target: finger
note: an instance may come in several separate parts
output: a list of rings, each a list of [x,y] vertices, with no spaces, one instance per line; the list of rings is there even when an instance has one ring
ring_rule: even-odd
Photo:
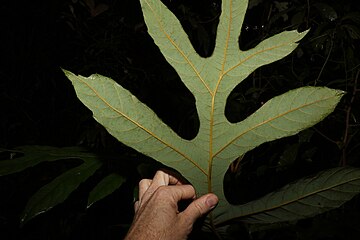
[[[139,200],[141,200],[144,194],[148,189],[150,186],[152,182],[152,180],[148,179],[142,179],[139,183]]]
[[[168,184],[165,173],[161,172],[162,171],[157,171],[149,186],[146,186],[145,183],[149,183],[145,181],[143,188],[146,191],[142,191],[143,195],[142,193],[141,199],[139,198],[141,202],[143,201],[147,201],[160,186],[167,186]]]
[[[140,202],[138,201],[137,200],[134,204],[134,209],[136,214],[140,206]]]
[[[166,186],[170,184],[173,185],[180,184],[179,180],[176,178],[162,171],[157,171],[150,185],[147,189],[146,192],[147,198],[151,196],[160,186]]]
[[[218,202],[218,198],[215,194],[209,193],[193,201],[181,214],[184,217],[191,223],[193,223],[200,217],[204,215],[214,208]]]
[[[182,185],[182,182],[176,177],[172,175],[168,174],[169,178],[169,183],[167,184],[172,185]]]
[[[161,169],[160,171],[164,172],[164,173],[169,175],[170,179],[169,180],[169,185],[177,185],[188,184],[188,182],[180,173],[173,171],[172,171],[168,169]]]
[[[176,186],[170,186],[169,189],[170,193],[173,198],[174,202],[178,203],[179,201],[183,200],[194,199],[195,197],[195,190],[193,186],[191,185],[180,185]]]
[[[161,186],[174,185],[181,184],[181,183],[176,177],[161,170],[157,171],[153,179],[154,186]]]
[[[164,186],[168,186],[169,184],[176,185],[181,184],[179,180],[176,178],[162,171],[157,171],[153,179],[151,180],[144,180],[144,182],[140,184],[142,185],[141,190],[141,197],[139,197],[140,203],[141,206],[143,202],[147,202],[151,197],[158,189],[160,187]]]

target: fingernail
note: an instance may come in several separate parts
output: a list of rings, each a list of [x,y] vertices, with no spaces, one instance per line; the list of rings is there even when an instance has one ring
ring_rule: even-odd
[[[216,196],[212,195],[211,195],[209,196],[208,196],[206,200],[206,204],[210,209],[214,208],[217,204],[218,202],[218,198]]]

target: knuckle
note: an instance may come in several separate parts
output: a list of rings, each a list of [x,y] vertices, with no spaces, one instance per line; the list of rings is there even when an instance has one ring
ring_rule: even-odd
[[[139,183],[139,185],[143,185],[148,183],[149,181],[149,179],[141,179]]]
[[[194,202],[194,205],[197,210],[199,214],[199,216],[203,215],[205,211],[204,207],[201,203],[197,202]]]
[[[163,198],[164,198],[168,197],[170,193],[170,189],[166,186],[159,186],[154,193],[154,197]]]

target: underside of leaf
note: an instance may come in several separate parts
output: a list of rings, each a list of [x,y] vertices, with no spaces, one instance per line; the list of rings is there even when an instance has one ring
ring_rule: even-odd
[[[310,87],[299,88],[272,99],[243,121],[235,124],[230,123],[224,115],[226,102],[230,92],[252,72],[259,67],[276,61],[290,54],[307,32],[286,31],[266,39],[253,48],[245,51],[239,49],[238,41],[248,1],[242,0],[223,0],[216,38],[216,45],[212,56],[205,58],[200,57],[194,49],[176,16],[159,0],[140,0],[144,17],[149,33],[163,55],[195,97],[200,124],[198,135],[192,140],[185,140],[180,137],[158,118],[156,114],[127,90],[109,78],[95,74],[88,77],[79,76],[67,71],[63,71],[73,84],[79,99],[93,112],[94,118],[121,142],[177,170],[194,185],[199,194],[213,192],[219,196],[220,203],[209,216],[208,221],[212,226],[224,221],[228,217],[242,216],[242,207],[231,206],[225,198],[223,191],[223,179],[228,166],[234,159],[265,142],[293,135],[315,124],[332,112],[342,96],[343,92],[326,88]]]

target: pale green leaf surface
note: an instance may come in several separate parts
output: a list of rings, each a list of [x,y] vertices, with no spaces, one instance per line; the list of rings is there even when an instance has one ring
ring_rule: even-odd
[[[320,121],[330,113],[331,113],[343,94],[342,91],[319,87],[303,87],[288,92],[274,98],[265,103],[261,108],[242,122],[234,124],[233,131],[225,132],[222,137],[218,137],[219,149],[214,152],[213,164],[212,191],[216,192],[222,200],[213,212],[214,216],[222,215],[227,204],[223,192],[222,179],[229,165],[233,160],[263,143],[284,137],[293,135],[304,129],[310,127]],[[241,214],[241,208],[232,209],[233,214],[237,213]]]
[[[76,90],[78,98],[89,108],[93,111],[94,118],[100,123],[114,136],[120,141],[145,154],[164,163],[169,166],[177,169],[181,172],[187,172],[199,179],[198,176],[203,176],[203,181],[206,182],[206,162],[198,162],[196,156],[200,153],[191,151],[194,146],[177,135],[157,117],[155,113],[128,91],[112,80],[108,78],[98,75],[92,75],[88,78],[75,75],[69,72],[65,71],[66,75],[72,82]]]
[[[87,206],[88,208],[96,202],[100,200],[109,195],[119,188],[125,181],[124,177],[118,174],[112,173],[101,180],[90,193],[89,196]]]
[[[77,76],[69,72],[65,71],[68,78],[72,81],[78,97],[93,112],[94,118],[121,142],[181,172],[195,187],[199,194],[215,192],[220,198],[219,204],[209,216],[208,220],[215,225],[226,216],[241,215],[241,207],[235,208],[226,201],[223,191],[223,177],[231,161],[241,155],[265,142],[292,135],[319,122],[333,110],[341,98],[342,92],[325,88],[304,87],[274,98],[242,122],[234,124],[229,123],[224,115],[226,100],[233,88],[242,81],[255,69],[280,59],[293,51],[306,32],[287,31],[271,37],[258,44],[255,48],[242,52],[238,46],[238,40],[247,5],[247,0],[223,0],[214,53],[208,58],[201,58],[193,48],[179,21],[160,0],[140,0],[148,31],[164,56],[176,71],[184,83],[194,95],[200,123],[198,135],[191,141],[183,140],[158,118],[154,112],[129,92],[110,79],[99,75],[92,75],[88,77]]]
[[[192,91],[209,92],[209,82],[205,82],[206,80],[202,75],[206,73],[205,68],[207,61],[199,56],[193,48],[179,21],[166,7],[161,1],[152,1],[144,0],[146,1],[141,1],[145,22],[152,24],[147,24],[150,34],[168,62],[172,65],[183,80],[186,86]]]
[[[102,163],[95,159],[87,160],[85,159],[84,163],[72,169],[65,172],[46,185],[42,187],[32,196],[28,202],[22,215],[21,222],[26,222],[36,216],[49,210],[60,203],[62,203],[74,190],[78,188],[79,185],[93,175],[95,171],[101,167]]]
[[[2,176],[14,173],[19,172],[27,168],[35,166],[39,163],[49,161],[49,162],[64,159],[69,159],[73,158],[80,159],[95,159],[96,155],[86,152],[86,149],[79,147],[70,147],[60,148],[48,146],[22,146],[14,149],[14,153],[23,153],[23,156],[17,158],[0,161],[0,176]]]
[[[301,179],[284,187],[277,191],[269,194],[259,199],[240,206],[232,206],[233,211],[228,211],[227,214],[219,217],[218,222],[227,221],[234,218],[239,218],[243,221],[249,223],[273,223],[296,220],[311,217],[332,209],[337,208],[358,194],[360,190],[360,169],[348,167],[344,167],[326,170],[313,177]],[[239,209],[241,209],[241,213],[238,213]]]
[[[215,151],[214,155],[222,159],[227,159],[228,164],[240,155],[241,155],[265,142],[293,135],[300,131],[312,126],[332,112],[344,93],[343,91],[330,89],[322,87],[304,87],[287,92],[268,101],[259,109],[253,114],[243,121],[235,124],[231,131],[225,132],[222,137],[218,140],[219,145],[214,147]]]

